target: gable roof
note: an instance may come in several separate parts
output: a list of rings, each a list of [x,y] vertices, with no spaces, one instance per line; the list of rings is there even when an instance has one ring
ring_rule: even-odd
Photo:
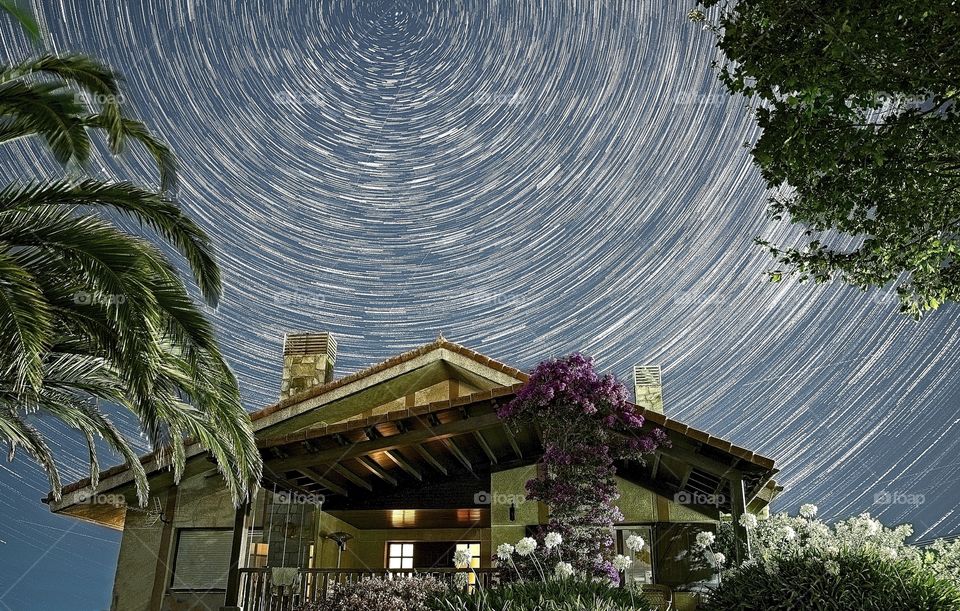
[[[265,461],[265,480],[273,483],[277,488],[319,496],[336,508],[374,506],[393,491],[424,488],[430,482],[470,480],[469,476],[533,464],[543,451],[538,427],[532,424],[508,424],[497,417],[496,408],[512,400],[523,384],[515,384],[452,399],[258,439]],[[777,488],[771,481],[777,471],[772,460],[681,423],[638,407],[646,420],[643,429],[663,428],[670,440],[647,461],[627,461],[618,467],[618,476],[645,487],[669,499],[681,493],[694,497],[722,495],[716,506],[698,508],[703,513],[729,511],[732,495],[725,492],[733,481],[743,480],[748,504],[754,512],[769,503]],[[420,502],[429,502],[430,495],[413,495]]]
[[[250,415],[258,440],[258,447],[265,451],[282,446],[288,446],[414,418],[437,415],[483,403],[508,401],[529,377],[526,373],[441,337],[436,340],[341,378],[263,408]],[[452,362],[491,377],[490,387],[455,399],[436,401],[423,405],[366,416],[349,412],[350,416],[318,423],[303,419],[322,413],[337,401],[344,401],[384,383],[441,361]],[[663,427],[671,437],[683,440],[685,446],[708,448],[711,456],[697,458],[709,465],[725,463],[758,474],[754,494],[769,483],[776,471],[773,460],[660,414],[638,408],[650,424]],[[61,501],[44,498],[54,512],[70,513],[67,509],[93,494],[88,477],[64,487]],[[126,464],[104,470],[97,491],[102,492],[127,484],[132,480]],[[140,458],[150,475],[165,467],[157,461],[156,452]],[[187,450],[187,458],[195,457],[206,452],[196,442],[190,441]],[[116,518],[88,518],[79,516],[115,528]],[[276,425],[295,422],[296,426],[288,431]]]
[[[316,409],[323,404],[323,399],[335,394],[350,395],[378,378],[389,379],[395,375],[400,375],[405,366],[414,366],[419,362],[436,362],[453,355],[500,375],[502,382],[524,381],[529,377],[526,373],[447,339],[441,335],[436,340],[395,356],[349,375],[307,390],[299,394],[260,409],[250,414],[254,430],[258,432]],[[62,499],[55,502],[49,494],[43,501],[49,504],[52,511],[59,511],[74,503],[70,498],[89,497],[91,480],[87,477],[66,485],[62,489]],[[98,491],[103,492],[125,484],[132,480],[127,464],[120,464],[101,471]],[[168,466],[158,461],[157,452],[150,452],[140,457],[140,462],[146,467],[148,475]],[[196,440],[188,439],[186,453],[188,459],[206,452]]]

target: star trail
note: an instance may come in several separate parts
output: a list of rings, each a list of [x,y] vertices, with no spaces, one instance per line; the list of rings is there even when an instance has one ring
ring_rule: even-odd
[[[960,467],[957,308],[949,305],[918,323],[897,314],[895,296],[843,287],[767,283],[768,256],[751,243],[757,235],[789,242],[797,231],[766,218],[764,189],[743,145],[758,137],[746,99],[727,97],[712,72],[714,36],[686,20],[687,5],[652,1],[302,2],[292,1],[54,0],[35,4],[53,51],[82,50],[124,73],[128,106],[171,144],[181,160],[179,202],[214,236],[226,280],[226,296],[213,316],[250,410],[275,401],[279,391],[281,338],[288,330],[329,330],[339,338],[338,377],[435,338],[439,334],[523,369],[547,357],[582,350],[626,382],[633,363],[663,365],[667,414],[777,459],[785,491],[774,507],[794,511],[803,502],[816,502],[827,519],[868,511],[888,523],[912,522],[919,538],[960,532]],[[82,609],[108,605],[119,536],[50,515],[41,503],[45,479],[24,457],[0,467],[0,609],[56,608],[68,584]],[[36,143],[19,143],[0,150],[4,183],[61,172]],[[90,170],[97,175],[156,181],[148,156],[132,151],[116,161],[102,155]],[[65,481],[85,475],[85,451],[79,439],[61,434]],[[31,53],[22,35],[5,22],[0,33],[7,62]],[[876,503],[882,492],[924,495],[920,505]]]

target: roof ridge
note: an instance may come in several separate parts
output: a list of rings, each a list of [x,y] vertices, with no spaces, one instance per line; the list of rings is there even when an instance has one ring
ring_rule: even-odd
[[[400,364],[439,348],[445,348],[472,359],[486,366],[525,381],[529,377],[526,373],[458,343],[449,340],[441,335],[432,341],[369,366],[341,378],[307,389],[296,395],[278,401],[250,413],[251,421],[255,421],[302,402],[316,397],[342,386]]]

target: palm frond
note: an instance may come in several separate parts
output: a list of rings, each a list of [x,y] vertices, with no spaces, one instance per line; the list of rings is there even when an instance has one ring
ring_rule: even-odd
[[[0,83],[0,143],[38,134],[45,139],[56,159],[62,164],[75,163],[81,166],[88,161],[91,145],[88,132],[82,118],[85,114],[85,108],[68,89],[49,83],[30,83],[18,80]]]
[[[40,28],[35,18],[30,10],[21,6],[16,0],[0,0],[0,9],[6,12],[14,18],[21,26],[33,42],[39,43],[41,38],[40,33]]]
[[[80,206],[109,208],[128,215],[152,228],[183,255],[189,264],[203,296],[210,305],[217,304],[222,290],[220,272],[214,258],[213,249],[210,239],[177,205],[159,194],[148,191],[126,182],[106,183],[88,179],[77,182],[62,181],[47,183],[35,183],[22,186],[12,185],[0,191],[0,211],[20,209],[24,210],[50,206]]]
[[[13,460],[17,449],[22,448],[35,459],[47,474],[53,497],[58,500],[61,498],[61,486],[59,474],[52,452],[38,431],[24,420],[10,403],[0,400],[0,441],[6,442],[8,446],[8,460]]]
[[[113,129],[117,130],[123,137],[138,141],[144,146],[154,159],[159,169],[160,187],[162,192],[172,192],[176,187],[177,164],[176,158],[168,144],[157,137],[141,122],[121,116],[117,125],[113,125],[113,118],[105,114],[92,115],[84,119],[86,125],[107,130],[113,144],[114,140]]]
[[[108,132],[111,149],[115,155],[122,151],[125,132],[122,125],[123,115],[120,102],[122,98],[119,83],[119,78],[111,69],[92,58],[81,54],[52,55],[48,54],[28,60],[5,70],[0,74],[0,83],[35,75],[58,78],[90,94],[95,108],[101,109],[99,115],[102,128]]]
[[[22,392],[29,386],[38,387],[43,384],[42,357],[47,345],[52,324],[48,304],[43,295],[36,287],[32,275],[18,264],[8,252],[0,249],[0,343],[5,351],[0,356],[0,367],[14,371],[14,392]]]

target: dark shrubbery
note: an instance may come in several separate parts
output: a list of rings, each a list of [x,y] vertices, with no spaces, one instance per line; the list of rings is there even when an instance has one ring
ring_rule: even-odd
[[[451,594],[431,604],[436,611],[648,611],[652,606],[640,592],[611,586],[608,582],[571,578],[563,580],[535,581],[518,581],[468,594]]]
[[[767,611],[809,609],[824,611],[876,610],[880,611],[903,610],[960,611],[960,589],[954,584],[908,560],[885,558],[877,553],[845,552],[828,556],[813,553],[799,554],[775,560],[749,563],[736,570],[725,573],[723,581],[705,607],[705,611]]]

